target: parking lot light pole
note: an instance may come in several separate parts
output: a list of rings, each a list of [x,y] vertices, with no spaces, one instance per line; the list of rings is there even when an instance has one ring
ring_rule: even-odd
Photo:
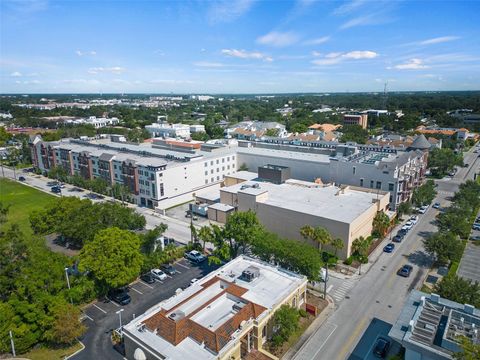
[[[125,309],[121,309],[115,313],[119,315],[120,331],[120,336],[123,337],[122,324],[122,317],[121,315],[124,310]]]
[[[65,267],[65,272],[67,284],[69,290],[71,290],[69,278],[68,271],[69,268],[67,267]],[[73,301],[70,294],[69,293],[70,297],[70,301],[72,304],[73,306]]]

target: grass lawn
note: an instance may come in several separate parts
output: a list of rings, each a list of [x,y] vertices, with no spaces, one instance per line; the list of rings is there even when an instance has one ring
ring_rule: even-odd
[[[2,178],[0,180],[0,201],[11,206],[10,207],[8,215],[9,220],[7,224],[12,223],[17,223],[25,234],[32,234],[28,218],[30,213],[34,210],[39,210],[43,208],[57,199],[53,196],[31,187],[14,181]]]
[[[36,349],[34,349],[25,354],[19,356],[32,360],[63,360],[65,357],[70,355],[82,348],[81,344],[78,342],[70,347],[54,349],[43,347]]]

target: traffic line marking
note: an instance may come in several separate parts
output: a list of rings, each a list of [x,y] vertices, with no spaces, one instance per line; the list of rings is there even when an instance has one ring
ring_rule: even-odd
[[[327,291],[326,291],[328,294],[333,287],[333,285],[329,285],[327,288]]]
[[[325,345],[330,337],[335,331],[337,327],[337,325],[332,323],[329,323],[334,326],[334,327],[327,337],[326,338],[322,344],[317,350],[314,354],[312,358],[315,358],[322,349],[324,345]]]
[[[138,282],[145,286],[151,289],[152,289],[154,288],[143,281],[140,281]]]
[[[184,265],[180,263],[175,263],[178,265],[186,269],[191,269],[189,267]]]
[[[143,295],[143,293],[136,289],[132,287],[131,288],[131,289],[140,294]]]
[[[106,314],[107,314],[107,311],[104,310],[95,304],[92,305],[97,308],[99,310]]]
[[[115,302],[109,298],[107,297],[108,300],[113,304],[118,307],[120,307],[120,305],[119,305]]]

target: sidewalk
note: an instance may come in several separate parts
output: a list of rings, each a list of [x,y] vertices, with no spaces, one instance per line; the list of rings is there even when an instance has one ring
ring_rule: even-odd
[[[300,337],[296,343],[283,355],[282,360],[292,360],[299,350],[300,351],[310,338],[315,333],[319,330],[322,325],[330,316],[334,311],[335,304],[332,298],[327,295],[328,305],[312,323]]]

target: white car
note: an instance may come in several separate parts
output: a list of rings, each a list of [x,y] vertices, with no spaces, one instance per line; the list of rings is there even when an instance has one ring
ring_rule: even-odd
[[[403,225],[402,229],[409,230],[411,230],[414,224],[412,221],[408,221]]]
[[[418,216],[413,215],[415,216],[411,216],[410,221],[415,225],[418,221]]]
[[[423,207],[423,205],[419,210],[418,208],[418,213],[423,214],[427,211],[427,207]]]
[[[152,276],[157,279],[160,280],[166,280],[168,276],[161,270],[159,269],[152,269],[151,272]]]

